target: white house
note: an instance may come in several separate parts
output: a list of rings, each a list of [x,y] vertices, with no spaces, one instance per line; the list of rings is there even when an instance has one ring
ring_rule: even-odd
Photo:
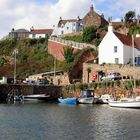
[[[55,27],[53,33],[51,34],[56,36],[70,33],[78,32],[82,31],[83,27],[81,21],[82,20],[78,17],[79,18],[75,19],[62,20],[61,16],[57,26]]]
[[[135,60],[139,60],[137,62],[137,64],[140,64],[140,36],[138,35],[133,39],[131,38],[133,37],[125,35],[114,31],[113,26],[110,24],[108,27],[108,31],[104,38],[103,39],[98,47],[99,49],[99,64],[107,63],[114,64],[132,64]],[[135,43],[134,44],[134,45],[131,44]],[[133,56],[134,53],[134,58]],[[135,40],[133,41],[131,40]]]
[[[53,28],[55,29],[54,30],[52,34],[53,35],[57,36],[60,35],[71,33],[83,31],[84,28],[94,25],[98,27],[100,26],[104,26],[108,25],[108,21],[105,20],[107,19],[105,19],[103,14],[101,14],[101,15],[95,12],[93,5],[91,5],[90,8],[89,12],[82,18],[84,19],[80,19],[78,15],[77,19],[73,19],[63,20],[60,16],[60,19],[57,26]]]
[[[32,28],[30,32],[29,38],[47,38],[48,37],[52,34],[53,30],[54,29],[34,29]]]

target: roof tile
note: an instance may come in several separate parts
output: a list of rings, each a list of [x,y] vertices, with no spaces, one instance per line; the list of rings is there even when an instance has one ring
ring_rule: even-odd
[[[49,34],[47,33],[51,34],[53,31],[53,29],[33,29],[33,31],[32,29],[30,33],[33,34]]]
[[[132,47],[133,46],[132,43],[132,37],[127,35],[121,34],[117,32],[114,32],[114,33],[122,43],[128,46]],[[140,49],[140,37],[136,37],[135,39],[134,37],[134,44],[135,48]]]

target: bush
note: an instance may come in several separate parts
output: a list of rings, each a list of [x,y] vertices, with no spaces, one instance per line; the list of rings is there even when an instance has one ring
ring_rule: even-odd
[[[86,43],[90,43],[94,38],[96,38],[97,31],[97,27],[95,26],[89,26],[91,27],[86,27],[83,31],[83,41],[88,42]]]
[[[83,42],[83,38],[80,34],[79,36],[66,36],[61,39],[69,40],[77,42],[81,42],[79,43]]]

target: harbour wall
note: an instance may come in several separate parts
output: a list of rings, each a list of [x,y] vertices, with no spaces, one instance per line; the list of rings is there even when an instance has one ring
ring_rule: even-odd
[[[56,99],[62,96],[63,97],[65,98],[70,97],[80,97],[81,95],[81,91],[78,87],[78,89],[74,86],[73,85],[70,89],[69,86],[60,86],[50,85],[46,86],[30,85],[10,85],[6,84],[8,85],[0,85],[0,101],[6,101],[6,100],[8,93],[12,93],[13,92],[18,94],[27,95],[44,94],[49,95],[53,98],[51,99]],[[125,96],[127,97],[132,95],[131,90],[128,90],[124,87],[120,86],[116,87],[111,87],[113,86],[101,88],[100,89],[99,85],[98,85],[95,90],[95,94],[98,96],[102,96],[100,95],[107,93],[112,95],[118,98],[120,98],[120,96]],[[93,88],[88,88],[91,89],[95,89]],[[140,93],[138,94],[139,96],[140,94]]]
[[[0,85],[0,101],[5,101],[7,97],[8,93],[12,93],[26,95],[42,94],[45,94],[50,95],[53,99],[54,97],[54,99],[59,97],[62,96],[62,88],[61,86],[57,86],[51,85],[46,86],[30,85],[10,85],[6,84],[4,85]]]

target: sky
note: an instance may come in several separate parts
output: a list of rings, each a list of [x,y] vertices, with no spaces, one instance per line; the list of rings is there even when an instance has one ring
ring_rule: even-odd
[[[119,21],[125,14],[127,12],[130,10],[135,10],[136,14],[140,14],[140,0],[89,0],[0,0],[0,38],[4,37],[6,35],[10,32],[12,28],[17,29],[24,28],[28,30],[33,26],[36,29],[42,29],[53,28],[53,25],[57,25],[59,18],[62,17],[62,19],[74,19],[78,17],[83,18],[89,10],[89,9],[92,3],[93,4],[95,11],[99,13],[100,14],[104,13],[106,19],[108,19],[108,17],[113,17],[111,18],[115,21]]]

